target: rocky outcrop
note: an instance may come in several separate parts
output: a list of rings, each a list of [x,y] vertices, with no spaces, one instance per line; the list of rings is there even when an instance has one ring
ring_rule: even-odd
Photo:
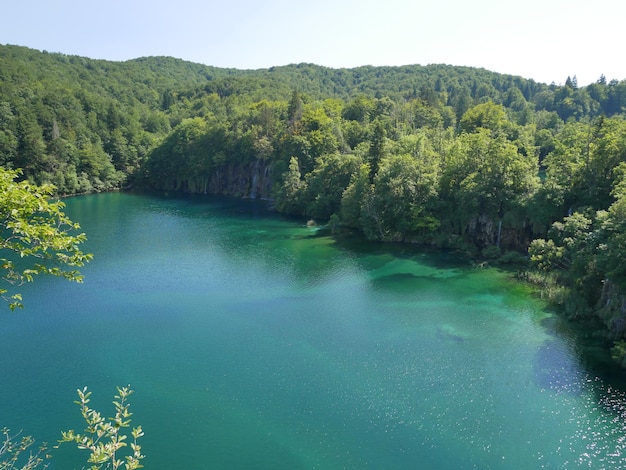
[[[195,176],[191,178],[183,178],[177,177],[172,179],[170,184],[165,184],[162,189],[168,189],[190,193],[224,195],[247,198],[270,198],[272,185],[272,163],[262,160],[256,160],[248,163],[235,163],[222,166],[213,169],[206,175]]]
[[[467,232],[473,242],[477,247],[482,248],[495,245],[496,237],[496,232],[494,222],[492,218],[482,214],[470,220],[467,227]]]
[[[484,213],[470,220],[466,228],[465,235],[474,245],[480,249],[497,246],[505,250],[525,251],[532,240],[534,238],[530,224],[522,223],[515,227],[511,227],[499,220],[495,220]]]
[[[272,177],[271,164],[267,162],[259,160],[245,164],[232,164],[220,167],[212,171],[208,179],[208,183],[204,192],[210,194],[218,194],[250,198],[270,198],[272,183]]]

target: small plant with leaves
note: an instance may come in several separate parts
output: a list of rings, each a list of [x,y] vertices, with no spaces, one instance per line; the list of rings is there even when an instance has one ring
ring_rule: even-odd
[[[36,468],[47,468],[47,463],[40,467],[49,456],[46,453],[47,447],[45,443],[37,449],[33,449],[34,439],[30,436],[20,436],[20,433],[12,434],[8,428],[5,428],[0,431],[2,434],[2,441],[0,444],[0,470],[32,470]]]
[[[63,433],[60,442],[75,442],[79,449],[88,450],[90,454],[88,461],[91,465],[90,470],[108,469],[131,470],[142,468],[141,461],[144,457],[141,453],[141,447],[138,443],[138,439],[144,435],[140,426],[131,430],[132,442],[127,443],[128,436],[122,432],[130,426],[132,414],[129,410],[128,398],[133,392],[129,387],[117,388],[118,392],[113,403],[115,407],[115,417],[106,419],[97,411],[89,407],[91,393],[86,388],[77,390],[80,399],[74,402],[79,405],[83,417],[87,425],[84,434],[76,433],[72,430]],[[122,458],[122,449],[130,445],[131,454]]]

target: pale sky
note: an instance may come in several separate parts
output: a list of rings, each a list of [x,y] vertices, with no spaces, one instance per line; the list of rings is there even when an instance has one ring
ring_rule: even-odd
[[[626,63],[624,59],[626,4],[623,0],[587,1],[573,0],[320,0],[305,2],[278,0],[255,2],[251,0],[105,0],[4,0],[0,10],[0,44],[11,44],[97,59],[124,60],[145,56],[165,55],[213,66],[254,69],[305,62],[336,68],[370,65],[400,65],[441,63],[485,68],[497,72],[518,75],[546,83],[563,84],[567,77],[576,75],[580,86],[595,82],[603,73],[607,79],[626,80]]]

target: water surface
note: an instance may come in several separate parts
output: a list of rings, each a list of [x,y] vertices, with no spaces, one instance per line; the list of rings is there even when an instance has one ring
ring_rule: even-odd
[[[61,429],[82,429],[74,391],[87,385],[94,393],[92,404],[110,415],[115,386],[131,384],[133,419],[144,428],[145,468],[312,469],[423,469],[618,468],[625,465],[624,391],[589,366],[571,332],[524,288],[496,269],[474,269],[464,260],[421,252],[413,247],[370,244],[354,239],[334,239],[325,230],[269,214],[261,204],[223,199],[197,198],[183,199],[112,193],[68,199],[67,212],[90,236],[86,247],[96,258],[84,270],[84,285],[44,278],[24,289],[25,310],[0,316],[0,424],[55,443]],[[55,452],[51,469],[82,468],[86,456],[68,447]]]

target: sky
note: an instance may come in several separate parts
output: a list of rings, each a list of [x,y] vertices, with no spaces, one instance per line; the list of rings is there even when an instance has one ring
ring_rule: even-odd
[[[586,1],[576,0],[376,0],[321,0],[302,2],[295,0],[220,0],[4,0],[0,10],[0,44],[10,44],[92,58],[119,61],[148,56],[169,56],[212,66],[255,69],[305,62],[335,68],[349,68],[365,65],[447,64],[485,68],[496,72],[517,75],[545,83],[563,84],[568,77],[576,76],[579,87],[594,82],[603,75],[608,79],[626,80],[626,63],[624,59],[626,4],[623,0]]]

